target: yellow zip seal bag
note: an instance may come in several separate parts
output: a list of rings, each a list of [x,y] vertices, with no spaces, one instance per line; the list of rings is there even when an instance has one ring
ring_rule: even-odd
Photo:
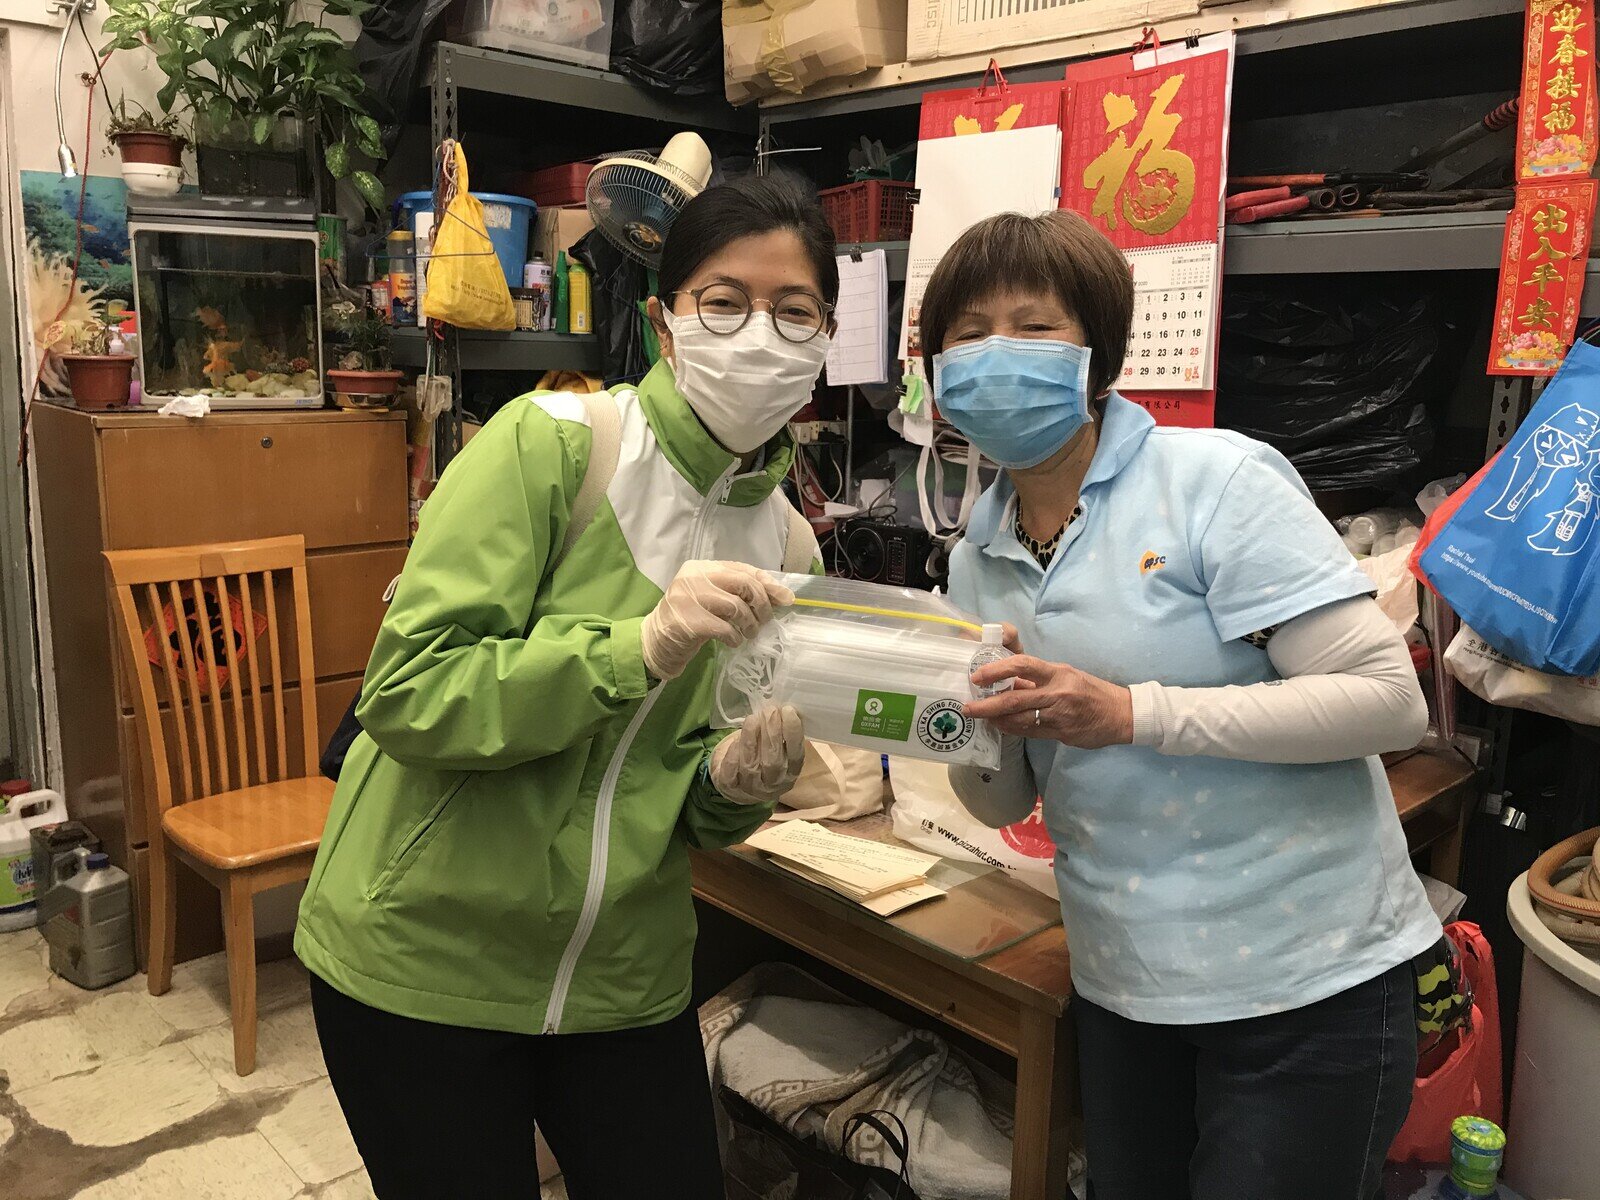
[[[720,727],[737,726],[750,714],[772,705],[792,704],[804,717],[807,738],[931,761],[999,768],[1001,736],[986,723],[964,716],[963,705],[979,696],[969,679],[976,666],[1007,654],[986,637],[984,625],[943,598],[914,589],[815,576],[772,573],[797,595],[794,606],[778,610],[750,641],[734,649],[719,646],[714,691],[714,720]]]

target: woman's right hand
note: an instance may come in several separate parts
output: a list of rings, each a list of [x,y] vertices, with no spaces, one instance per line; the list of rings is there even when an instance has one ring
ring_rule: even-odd
[[[640,633],[644,662],[651,675],[664,681],[678,677],[701,648],[713,640],[734,648],[750,638],[771,615],[773,608],[793,604],[793,592],[770,579],[763,571],[743,563],[723,561],[689,561],[680,568],[654,610],[644,620]]]

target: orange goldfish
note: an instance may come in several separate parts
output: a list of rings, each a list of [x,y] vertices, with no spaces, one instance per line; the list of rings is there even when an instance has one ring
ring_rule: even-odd
[[[226,334],[228,327],[226,320],[216,308],[208,306],[201,306],[195,310],[194,314],[204,327],[218,334]]]

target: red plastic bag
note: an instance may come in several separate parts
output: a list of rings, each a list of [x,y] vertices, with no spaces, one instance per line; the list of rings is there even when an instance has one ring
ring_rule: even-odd
[[[1440,531],[1479,484],[1500,456],[1498,452],[1469,479],[1452,493],[1426,518],[1423,528],[1408,560],[1409,569],[1416,578],[1431,591],[1438,593],[1419,565],[1421,555],[1434,540]]]
[[[1423,1074],[1419,1068],[1410,1112],[1388,1155],[1390,1161],[1441,1165],[1450,1161],[1450,1123],[1461,1115],[1476,1115],[1503,1125],[1502,1068],[1500,1022],[1492,949],[1476,923],[1454,922],[1444,930],[1460,951],[1463,968],[1473,988],[1474,1002],[1470,1025],[1449,1035],[1449,1054]]]

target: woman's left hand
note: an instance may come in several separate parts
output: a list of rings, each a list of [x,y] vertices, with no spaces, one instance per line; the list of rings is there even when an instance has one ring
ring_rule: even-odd
[[[1069,665],[1049,662],[1027,655],[1016,655],[981,667],[972,676],[972,682],[981,688],[1012,677],[1015,681],[1010,691],[970,702],[963,708],[967,717],[986,720],[1003,733],[1032,738],[1051,738],[1073,747],[1091,749],[1131,743],[1133,734],[1132,703],[1129,689],[1097,678]]]

